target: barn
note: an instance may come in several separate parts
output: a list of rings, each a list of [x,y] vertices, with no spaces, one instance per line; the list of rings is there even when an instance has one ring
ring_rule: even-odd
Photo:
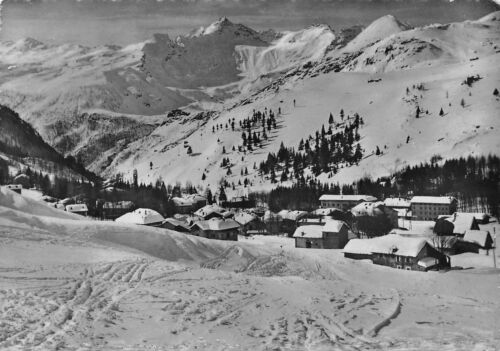
[[[462,239],[465,244],[467,244],[467,248],[469,248],[471,252],[479,252],[479,250],[490,250],[493,246],[493,240],[489,232],[484,230],[466,230],[463,239]]]

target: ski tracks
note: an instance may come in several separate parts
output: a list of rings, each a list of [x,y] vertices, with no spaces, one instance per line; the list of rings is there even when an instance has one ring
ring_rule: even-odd
[[[151,262],[143,259],[134,261],[130,260],[97,265],[85,268],[79,278],[71,280],[66,284],[61,286],[56,290],[52,290],[50,296],[38,296],[36,291],[30,292],[12,289],[6,290],[0,290],[0,313],[0,348],[8,348],[16,345],[42,350],[49,349],[72,348],[77,346],[80,340],[89,339],[86,334],[96,322],[113,323],[119,308],[119,301],[141,283],[144,274]],[[39,294],[45,293],[47,289],[40,289]]]

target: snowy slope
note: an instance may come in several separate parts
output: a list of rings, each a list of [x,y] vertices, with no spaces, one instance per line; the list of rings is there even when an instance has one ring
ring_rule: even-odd
[[[286,32],[278,39],[274,41],[267,47],[243,46],[236,46],[237,61],[240,63],[239,68],[243,77],[251,79],[255,79],[261,76],[274,72],[284,71],[299,64],[321,59],[324,55],[326,50],[335,38],[335,35],[329,27],[325,26],[316,26],[295,32]]]
[[[458,62],[464,62],[481,57],[495,54],[500,48],[498,41],[500,26],[497,17],[493,14],[477,21],[468,21],[443,25],[437,24],[411,30],[396,32],[365,49],[359,57],[345,68],[345,70],[377,73],[394,70],[399,70],[427,66],[435,66]]]
[[[6,220],[8,218],[5,214],[6,209],[14,210],[33,215],[46,217],[63,219],[79,220],[83,217],[50,207],[44,202],[35,200],[29,197],[18,194],[2,186],[0,189],[0,206],[3,210],[2,220]]]
[[[401,32],[410,29],[410,26],[400,23],[393,15],[386,15],[373,22],[341,50],[345,52],[354,52],[362,49],[390,36]]]
[[[435,350],[445,347],[455,350],[494,350],[499,341],[495,326],[499,302],[495,293],[498,270],[483,266],[461,271],[421,273],[399,270],[344,258],[339,250],[294,249],[292,239],[280,237],[252,237],[236,243],[205,239],[158,228],[118,225],[112,222],[60,219],[39,216],[29,208],[9,209],[0,204],[0,324],[0,348],[10,350],[24,349],[161,350],[195,349],[210,350],[334,350]],[[460,257],[461,264],[478,263],[476,258]]]
[[[205,184],[215,188],[218,181],[224,177],[230,182],[239,183],[241,169],[247,167],[250,173],[249,177],[257,187],[269,188],[269,182],[258,177],[252,166],[265,159],[268,152],[277,152],[281,142],[288,146],[297,148],[300,139],[314,134],[323,124],[328,125],[328,116],[331,111],[338,122],[340,109],[350,116],[357,112],[363,117],[365,124],[360,130],[362,146],[367,157],[360,162],[359,166],[343,169],[333,178],[320,177],[322,181],[349,182],[365,175],[376,177],[388,174],[407,165],[429,160],[433,155],[438,154],[445,158],[466,155],[478,155],[498,152],[500,145],[497,137],[500,124],[497,117],[500,107],[498,102],[492,94],[494,88],[500,85],[498,68],[495,64],[500,55],[496,54],[475,61],[450,65],[445,67],[423,68],[375,75],[353,72],[331,73],[308,79],[291,82],[280,88],[278,92],[259,96],[254,102],[225,111],[215,120],[197,124],[172,123],[159,128],[154,132],[168,137],[166,141],[159,137],[147,139],[132,145],[134,158],[121,159],[115,170],[131,177],[132,168],[138,169],[139,177],[146,182],[154,181],[160,175],[166,180],[190,181],[196,184]],[[275,111],[280,107],[283,113],[278,119],[279,129],[271,131],[269,143],[260,150],[247,154],[232,151],[232,147],[241,145],[241,130],[233,131],[229,129],[212,133],[215,124],[226,124],[229,118],[235,118],[236,123],[250,115],[254,109],[262,111],[266,107]],[[222,157],[228,157],[233,165],[232,176],[226,177],[226,170],[219,167]],[[461,84],[467,76],[478,74],[483,78],[470,88]],[[419,119],[415,118],[416,105],[430,113]],[[183,137],[192,148],[193,154],[188,156],[182,143]],[[378,145],[385,153],[381,156],[371,155]],[[426,91],[420,91],[411,87],[420,83],[424,84]],[[175,144],[169,143],[174,136],[182,138]],[[467,102],[465,108],[461,107],[460,102],[462,98]],[[366,83],[372,78],[382,79],[378,82]],[[446,114],[442,117],[438,116],[441,107]],[[208,177],[205,182],[200,181],[203,173]],[[297,107],[293,107],[292,99],[297,100]],[[153,162],[153,170],[149,169],[149,161]],[[223,146],[228,154],[222,154]],[[411,141],[406,144],[408,135]],[[406,93],[407,86],[411,92]]]
[[[24,118],[31,119],[50,136],[49,140],[60,149],[75,153],[91,165],[91,169],[109,177],[121,172],[129,180],[136,168],[141,182],[154,182],[160,177],[168,183],[189,181],[215,189],[223,177],[236,184],[244,179],[240,175],[241,169],[248,168],[254,188],[270,189],[269,181],[258,176],[252,168],[266,158],[268,152],[277,152],[280,143],[296,148],[300,140],[327,126],[328,114],[333,113],[337,121],[340,109],[350,116],[358,112],[366,122],[360,131],[365,157],[358,166],[342,170],[333,178],[319,177],[323,181],[348,182],[366,175],[385,175],[406,165],[426,161],[436,153],[446,158],[460,155],[498,153],[499,146],[496,140],[498,102],[491,94],[498,84],[498,53],[500,42],[500,27],[497,14],[492,14],[480,20],[410,29],[391,16],[385,16],[370,25],[345,46],[335,49],[338,39],[327,26],[317,26],[277,36],[268,44],[256,31],[221,18],[208,33],[203,31],[173,41],[164,36],[157,36],[154,41],[136,47],[89,49],[70,47],[80,53],[90,50],[87,64],[75,58],[75,67],[59,68],[56,52],[61,49],[30,41],[16,44],[4,44],[13,65],[16,52],[26,50],[27,67],[17,67],[0,74],[0,98],[16,105]],[[240,121],[250,116],[252,111],[267,108],[276,111],[281,108],[278,125],[263,148],[247,154],[234,151],[241,143]],[[31,94],[28,89],[53,86],[55,91],[67,89],[62,95]],[[163,108],[185,104],[188,115],[166,115]],[[221,52],[232,57],[227,71],[219,74]],[[28,60],[33,50],[48,57],[47,64]],[[172,82],[187,76],[185,85],[165,88],[163,76]],[[479,74],[482,78],[470,88],[462,83],[467,76]],[[230,158],[233,175],[226,176],[227,170],[220,167],[222,158]],[[413,117],[417,106],[430,113],[417,120]],[[206,50],[209,58],[198,68],[195,63]],[[209,48],[209,44],[220,43],[219,37],[232,45]],[[85,82],[90,86],[71,91],[75,82]],[[209,87],[196,85],[213,83],[218,79],[226,85]],[[378,145],[384,153],[379,157],[370,155]],[[241,36],[260,45],[242,45]],[[234,118],[236,127],[234,131],[224,126]],[[215,64],[212,74],[203,64]],[[170,104],[172,96],[181,97],[174,105]],[[195,74],[201,66],[207,76]],[[412,87],[421,84],[426,87],[422,91]],[[187,155],[187,145],[191,146],[194,153]],[[437,115],[442,107],[445,113],[442,118]],[[207,108],[218,112],[199,113]],[[463,98],[466,103],[463,108],[459,103]],[[214,134],[213,127],[222,124]]]

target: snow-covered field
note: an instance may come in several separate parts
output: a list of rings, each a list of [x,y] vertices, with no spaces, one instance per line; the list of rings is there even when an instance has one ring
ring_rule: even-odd
[[[0,349],[15,350],[249,350],[495,350],[500,343],[498,328],[498,270],[486,267],[491,264],[485,259],[472,269],[426,273],[395,270],[366,262],[344,259],[340,251],[295,249],[292,239],[280,237],[255,237],[232,242],[208,240],[166,230],[142,227],[131,227],[68,216],[31,199],[3,190],[0,194]],[[480,256],[460,258],[470,261]]]

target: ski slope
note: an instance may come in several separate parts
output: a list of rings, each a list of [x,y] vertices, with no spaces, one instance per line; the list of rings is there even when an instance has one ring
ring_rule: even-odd
[[[124,226],[108,222],[37,216],[41,208],[18,205],[21,195],[1,192],[0,200],[0,348],[8,350],[28,349],[43,350],[70,349],[93,350],[165,350],[188,349],[221,350],[275,349],[346,350],[372,349],[379,350],[435,350],[445,346],[455,350],[494,350],[500,341],[495,331],[496,311],[500,306],[495,294],[498,270],[476,265],[478,260],[469,259],[475,269],[445,272],[408,272],[343,258],[340,250],[317,250],[295,249],[292,239],[280,237],[262,237],[242,238],[236,243],[205,239],[161,229],[138,226]]]

